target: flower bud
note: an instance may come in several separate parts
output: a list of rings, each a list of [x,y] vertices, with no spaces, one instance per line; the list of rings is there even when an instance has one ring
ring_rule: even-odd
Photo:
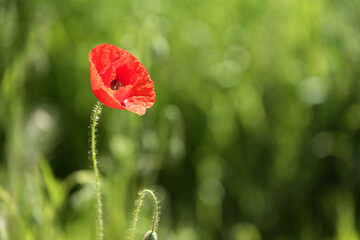
[[[157,236],[156,232],[155,232],[151,230],[148,230],[150,231],[146,232],[143,238],[143,240],[156,240],[158,239]]]

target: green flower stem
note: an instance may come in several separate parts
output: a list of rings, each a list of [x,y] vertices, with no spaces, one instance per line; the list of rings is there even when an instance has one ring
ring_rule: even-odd
[[[137,205],[135,210],[134,215],[131,231],[130,240],[133,240],[135,232],[136,226],[137,221],[140,210],[142,203],[142,201],[145,195],[148,194],[153,200],[154,205],[152,222],[151,231],[154,232],[156,231],[157,223],[158,225],[159,214],[158,201],[155,195],[152,191],[148,189],[145,189],[138,193],[140,195],[137,201]]]
[[[93,111],[91,129],[91,153],[93,164],[95,178],[96,192],[96,209],[97,213],[96,230],[96,239],[98,240],[102,240],[103,238],[103,230],[102,209],[101,197],[100,188],[100,178],[97,166],[96,151],[96,142],[95,137],[97,121],[99,118],[101,112],[102,106],[102,105],[99,101],[95,106]]]

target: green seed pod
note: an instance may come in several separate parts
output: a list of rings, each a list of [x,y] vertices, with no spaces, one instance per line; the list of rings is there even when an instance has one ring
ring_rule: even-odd
[[[146,232],[143,238],[143,240],[156,240],[158,239],[157,236],[156,232],[155,232],[151,230],[148,230],[150,231]]]

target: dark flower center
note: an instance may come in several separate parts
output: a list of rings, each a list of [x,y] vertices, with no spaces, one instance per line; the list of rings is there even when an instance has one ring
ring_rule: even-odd
[[[120,81],[118,80],[120,79],[113,79],[110,83],[110,88],[113,90],[117,90],[121,85]]]

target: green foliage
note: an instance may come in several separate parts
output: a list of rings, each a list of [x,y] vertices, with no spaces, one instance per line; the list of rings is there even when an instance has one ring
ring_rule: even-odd
[[[154,81],[157,98],[154,106],[143,117],[127,112],[104,107],[98,131],[98,158],[102,181],[105,239],[126,239],[131,225],[131,214],[138,190],[147,187],[155,190],[159,198],[162,212],[157,233],[160,239],[174,240],[227,239],[231,240],[290,239],[316,240],[320,239],[356,240],[360,238],[359,206],[360,82],[360,3],[356,0],[333,1],[289,0],[270,1],[248,0],[201,0],[195,1],[135,0],[129,1],[71,0],[0,0],[0,239],[11,240],[54,239],[58,240],[95,239],[94,181],[89,156],[89,117],[96,100],[91,91],[87,55],[95,45],[107,42],[128,50],[141,60]],[[150,229],[152,205],[145,205],[135,238],[140,239]]]

